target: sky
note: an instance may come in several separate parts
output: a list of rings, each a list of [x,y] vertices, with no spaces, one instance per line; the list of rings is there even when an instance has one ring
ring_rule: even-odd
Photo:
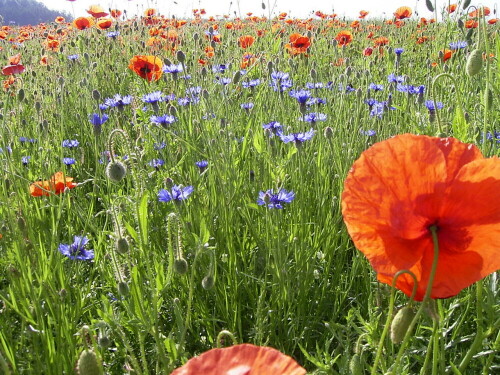
[[[407,6],[417,11],[419,16],[431,18],[433,14],[426,9],[425,0],[349,0],[345,1],[325,0],[198,0],[69,0],[38,0],[46,5],[49,9],[66,11],[75,17],[89,15],[84,11],[92,5],[100,5],[105,9],[115,9],[126,10],[129,16],[142,13],[146,8],[155,8],[167,16],[175,16],[181,18],[190,16],[192,9],[203,8],[207,11],[207,15],[219,15],[228,14],[232,16],[245,16],[247,12],[251,12],[255,15],[260,16],[264,15],[268,17],[271,10],[271,17],[281,12],[287,12],[291,17],[302,18],[307,18],[315,11],[319,10],[328,14],[334,12],[343,17],[354,18],[358,16],[361,9],[371,12],[367,18],[389,18],[396,9],[401,6]],[[485,0],[478,2],[473,0],[472,4],[488,6],[492,11],[499,8],[499,0]],[[437,0],[437,8],[441,10],[451,2],[448,0]],[[456,3],[460,0],[454,0],[450,3]],[[262,9],[263,1],[266,9]]]

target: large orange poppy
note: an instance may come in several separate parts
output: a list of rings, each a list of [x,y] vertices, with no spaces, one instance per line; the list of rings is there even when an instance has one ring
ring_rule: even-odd
[[[338,43],[339,46],[342,46],[347,45],[352,42],[353,38],[353,35],[351,31],[347,30],[342,30],[344,31],[340,31],[335,38],[335,39]]]
[[[106,17],[108,15],[101,6],[97,5],[91,5],[89,9],[88,8],[87,13],[96,18]]]
[[[249,35],[243,35],[245,36],[241,36],[238,41],[240,47],[245,49],[249,47],[254,43],[255,39],[253,36]]]
[[[78,29],[81,30],[87,29],[93,26],[94,25],[94,21],[89,17],[77,17],[73,22],[73,26]]]
[[[348,231],[356,246],[367,257],[381,282],[391,285],[394,275],[401,270],[411,270],[419,281],[415,300],[421,301],[425,295],[434,254],[432,237],[430,227],[436,226],[439,245],[439,259],[430,298],[448,298],[500,268],[500,258],[497,253],[500,246],[500,200],[495,198],[500,190],[500,161],[498,157],[484,158],[477,146],[463,143],[453,138],[442,138],[405,134],[377,143],[363,152],[351,169],[345,182],[342,198],[342,212]],[[398,278],[396,287],[408,295],[412,294],[413,280],[407,273]]]
[[[298,33],[295,33],[289,36],[290,43],[287,43],[285,46],[289,53],[293,55],[305,54],[310,46],[311,44],[310,39],[306,36],[304,36]]]
[[[135,72],[142,78],[146,79],[151,82],[159,79],[162,75],[163,63],[160,58],[155,56],[149,55],[139,55],[135,56],[131,59],[128,67]]]
[[[34,183],[30,185],[30,194],[33,196],[49,196],[51,193],[60,194],[67,188],[70,189],[76,188],[77,184],[73,182],[73,178],[71,177],[64,176],[63,172],[58,172],[53,175],[49,181],[41,181]]]
[[[399,20],[407,18],[410,18],[412,14],[412,9],[406,6],[402,6],[397,9],[394,14],[395,18]]]
[[[266,375],[270,374],[289,375],[302,375],[306,374],[306,370],[299,365],[290,357],[273,348],[256,346],[251,344],[242,344],[224,348],[218,348],[210,350],[197,357],[192,358],[183,366],[173,371],[171,375],[220,375],[224,374],[245,375]]]

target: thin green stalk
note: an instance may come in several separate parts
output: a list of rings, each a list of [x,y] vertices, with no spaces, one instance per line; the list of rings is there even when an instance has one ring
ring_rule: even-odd
[[[434,279],[436,272],[438,263],[439,255],[439,246],[437,232],[438,229],[436,225],[432,225],[429,229],[431,233],[433,241],[434,249],[434,254],[432,266],[429,277],[427,288],[422,302],[414,318],[410,324],[408,328],[407,332],[402,342],[395,361],[394,363],[393,370],[394,373],[398,373],[400,361],[405,351],[406,347],[409,342],[412,335],[413,329],[424,310],[426,303],[430,300],[431,296]]]

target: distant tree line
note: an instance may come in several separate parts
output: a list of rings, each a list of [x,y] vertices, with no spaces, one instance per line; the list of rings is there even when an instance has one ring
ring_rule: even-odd
[[[20,25],[35,25],[41,23],[53,22],[57,16],[63,16],[67,21],[71,21],[72,19],[71,15],[65,12],[56,11],[48,9],[44,4],[34,0],[0,0],[0,24],[5,25],[13,24]]]

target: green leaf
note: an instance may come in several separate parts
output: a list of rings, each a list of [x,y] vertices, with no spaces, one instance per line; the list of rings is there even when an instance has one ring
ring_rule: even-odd
[[[140,230],[142,242],[145,246],[148,242],[148,214],[147,210],[148,202],[148,197],[149,195],[146,191],[142,196],[138,211],[139,228]]]

